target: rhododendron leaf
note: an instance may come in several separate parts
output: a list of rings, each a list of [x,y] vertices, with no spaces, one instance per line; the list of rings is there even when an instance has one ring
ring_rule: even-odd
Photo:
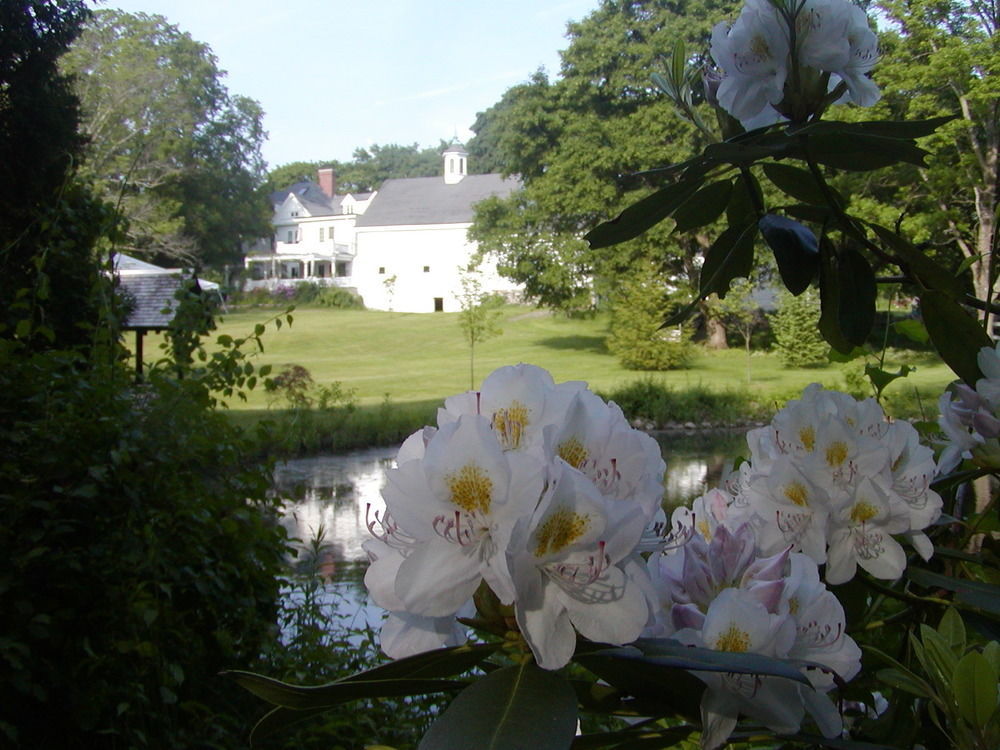
[[[732,280],[738,277],[749,277],[753,268],[754,242],[757,232],[756,221],[745,225],[728,227],[715,241],[706,254],[700,277],[700,296],[703,298],[714,292],[721,298],[725,297]]]
[[[677,208],[673,215],[676,224],[674,232],[686,232],[710,223],[715,220],[722,214],[729,202],[733,187],[732,180],[721,180],[702,187]]]
[[[298,710],[278,706],[267,713],[257,722],[251,730],[249,737],[249,746],[254,747],[258,742],[285,730],[289,727],[299,722],[322,713],[329,709],[325,707],[316,709]]]
[[[911,340],[917,343],[927,343],[930,338],[925,325],[921,321],[914,319],[907,319],[898,321],[892,324],[893,330]]]
[[[701,175],[693,178],[681,180],[661,189],[631,205],[615,218],[599,225],[584,236],[592,249],[604,248],[636,237],[667,218],[701,186],[703,180]]]
[[[948,292],[951,296],[959,299],[966,293],[962,282],[955,273],[939,264],[894,231],[875,223],[866,222],[884,246],[898,257],[920,281],[925,287]]]
[[[960,715],[973,726],[985,727],[996,710],[998,702],[998,673],[985,655],[972,650],[960,660],[955,669],[953,680],[954,692]]]
[[[924,698],[930,698],[933,692],[930,686],[924,681],[909,671],[892,668],[879,670],[876,674],[878,679],[893,688]]]
[[[620,659],[640,661],[663,668],[769,675],[784,677],[806,685],[810,684],[797,663],[753,653],[734,653],[685,645],[673,639],[655,639],[639,638],[631,646],[601,650],[594,653]]]
[[[773,252],[781,278],[789,292],[797,296],[806,290],[818,273],[819,267],[818,245],[815,235],[806,227],[794,220],[779,216],[768,214],[761,218],[758,225],[765,241]]]
[[[912,581],[922,586],[930,588],[943,588],[956,593],[958,601],[977,607],[991,613],[1000,615],[1000,586],[982,582],[954,578],[920,568],[911,567],[907,571],[907,577]]]
[[[923,120],[903,121],[865,121],[852,123],[826,120],[808,124],[793,131],[795,133],[865,135],[906,140],[910,140],[933,134],[940,126],[954,119],[955,114]]]
[[[858,252],[852,248],[843,248],[838,252],[828,243],[824,242],[821,250],[820,277],[820,286],[822,309],[819,327],[825,339],[835,348],[845,354],[855,347],[863,345],[874,323],[876,291],[874,274],[868,261]]]
[[[443,678],[460,674],[476,666],[499,648],[499,644],[472,644],[434,650],[399,659],[344,678],[339,682],[346,682],[362,680],[382,680],[402,678]]]
[[[726,214],[729,226],[740,225],[759,219],[756,207],[763,204],[763,198],[760,184],[751,173],[746,172],[735,179],[730,199],[726,207]]]
[[[577,725],[577,703],[575,694],[568,682],[556,673],[543,670],[530,661],[520,665],[496,670],[460,693],[426,733],[418,746],[419,750],[452,750],[456,748],[474,748],[481,750],[521,747],[544,750],[549,748],[563,750],[571,744]]]
[[[984,347],[992,347],[992,342],[975,317],[971,315],[951,297],[941,292],[933,290],[926,290],[919,296],[922,315],[931,340],[943,360],[956,374],[970,386],[974,386],[981,375],[977,359],[979,350]]]
[[[298,686],[249,672],[231,671],[226,673],[245,689],[272,704],[298,710],[323,708],[362,698],[407,696],[452,690],[465,687],[466,683],[448,680],[420,679],[364,680],[337,681],[317,686]]]
[[[964,654],[966,642],[966,633],[964,624],[961,617],[954,608],[948,608],[945,612],[938,626],[938,632],[950,647],[957,657],[961,657]]]
[[[574,660],[603,680],[636,699],[636,708],[642,715],[679,714],[695,721],[700,718],[700,699],[705,686],[697,677],[683,670],[663,667],[638,658],[632,659],[620,658],[604,649],[599,651],[575,655]]]
[[[766,163],[761,166],[765,174],[770,181],[784,193],[801,202],[809,205],[826,206],[827,201],[826,195],[810,172],[801,168],[786,164],[778,163]],[[835,196],[840,200],[839,195],[831,189]]]
[[[810,153],[816,161],[827,166],[848,171],[870,171],[903,162],[923,166],[928,152],[916,145],[912,140],[891,138],[854,133],[833,133],[809,136]]]
[[[896,372],[890,372],[866,363],[864,372],[874,386],[878,397],[884,390],[894,380],[908,376],[910,372],[916,369],[907,365],[902,365],[900,369]]]

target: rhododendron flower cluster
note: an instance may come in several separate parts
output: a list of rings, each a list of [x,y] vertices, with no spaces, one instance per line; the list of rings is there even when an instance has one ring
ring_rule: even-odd
[[[788,547],[826,565],[825,580],[833,585],[851,580],[859,566],[878,578],[894,579],[902,575],[906,562],[905,552],[893,535],[905,536],[926,560],[934,550],[923,530],[935,522],[941,513],[942,499],[929,487],[936,470],[932,450],[920,444],[917,431],[906,421],[890,422],[874,399],[858,402],[850,396],[811,384],[799,400],[790,401],[767,426],[747,433],[750,458],[728,482],[735,511],[754,526],[762,552],[772,555]]]
[[[618,406],[606,403],[579,382],[555,384],[548,372],[529,365],[500,368],[485,379],[481,390],[449,398],[438,414],[438,426],[425,428],[404,441],[384,488],[385,513],[369,522],[374,538],[364,545],[371,561],[365,580],[374,602],[391,612],[382,631],[382,647],[390,656],[399,657],[458,642],[462,634],[455,626],[455,616],[471,613],[470,599],[484,581],[502,605],[513,606],[516,624],[540,666],[551,669],[563,666],[574,653],[575,631],[597,641],[620,644],[636,639],[649,618],[647,572],[636,552],[645,530],[660,509],[664,464],[656,441],[629,426]]]
[[[702,698],[703,747],[716,748],[727,740],[741,714],[758,720],[777,733],[795,733],[808,711],[825,737],[838,736],[843,726],[841,715],[826,694],[835,686],[835,676],[848,681],[860,671],[860,649],[845,632],[845,613],[835,596],[820,581],[816,563],[805,554],[791,552],[789,546],[774,555],[761,554],[751,524],[734,516],[725,493],[715,490],[695,501],[691,510],[683,508],[675,512],[675,521],[692,529],[691,540],[680,548],[652,555],[648,561],[654,586],[659,595],[654,624],[646,630],[649,636],[670,636],[686,644],[722,651],[752,653],[800,661],[812,688],[781,677],[719,672],[693,672],[709,686]]]
[[[868,75],[878,58],[877,41],[864,12],[848,0],[747,0],[737,20],[731,25],[721,22],[712,30],[711,55],[724,74],[716,94],[719,104],[748,129],[773,124],[783,117],[803,122],[820,111],[832,100],[844,99],[868,107],[880,99],[879,90]]]
[[[984,347],[978,352],[977,361],[980,370],[985,376],[977,381],[975,389],[963,384],[954,385],[952,391],[943,393],[939,401],[939,424],[947,440],[939,460],[938,469],[940,473],[950,472],[964,459],[975,459],[978,464],[990,467],[1000,464],[1000,370],[1000,342],[995,348]]]

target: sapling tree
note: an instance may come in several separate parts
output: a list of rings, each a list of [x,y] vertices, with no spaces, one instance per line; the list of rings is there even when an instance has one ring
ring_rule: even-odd
[[[502,307],[505,301],[499,295],[484,293],[481,280],[477,274],[469,273],[461,278],[462,290],[460,297],[461,309],[458,320],[464,339],[469,346],[470,389],[475,389],[475,349],[476,345],[501,334]]]

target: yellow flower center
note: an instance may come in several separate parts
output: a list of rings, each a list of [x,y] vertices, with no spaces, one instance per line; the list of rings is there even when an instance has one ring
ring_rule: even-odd
[[[478,513],[488,514],[490,510],[493,483],[487,473],[473,462],[464,466],[458,471],[445,477],[451,496],[451,502],[468,513]]]
[[[826,461],[830,467],[838,467],[842,465],[846,459],[848,454],[848,446],[842,441],[834,441],[826,448]]]
[[[798,599],[793,597],[788,600],[789,610],[790,614],[795,615],[798,613],[800,607]]]
[[[504,448],[510,450],[519,448],[520,444],[529,421],[527,407],[519,401],[514,401],[506,408],[501,408],[494,412],[491,423],[499,438]]]
[[[585,447],[577,437],[572,437],[559,444],[557,454],[571,466],[577,469],[581,469],[588,457],[588,452]]]
[[[711,542],[712,537],[710,528],[709,523],[705,520],[701,520],[697,525],[698,530],[707,542]]]
[[[771,59],[771,53],[766,40],[760,35],[755,35],[751,41],[750,46],[751,53],[753,57],[759,60]]]
[[[582,536],[589,526],[590,520],[588,516],[579,514],[565,508],[559,508],[541,524],[535,535],[536,543],[534,555],[539,557],[558,552]]]
[[[850,515],[851,520],[857,523],[865,523],[878,515],[878,509],[872,504],[866,501],[860,501],[853,506]]]
[[[792,482],[784,487],[784,496],[793,503],[801,507],[808,507],[808,494],[806,489],[800,482]]]
[[[805,426],[799,430],[799,438],[806,451],[811,452],[814,450],[815,444],[815,429],[811,426]]]
[[[715,650],[735,652],[747,652],[750,646],[750,638],[749,633],[738,628],[736,624],[731,624],[729,628],[720,635],[715,645]]]

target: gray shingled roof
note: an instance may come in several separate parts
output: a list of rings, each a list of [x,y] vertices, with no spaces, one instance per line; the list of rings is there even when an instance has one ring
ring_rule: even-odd
[[[500,174],[468,175],[456,184],[448,185],[441,176],[418,178],[392,179],[385,181],[365,213],[359,216],[356,223],[357,227],[467,223],[473,220],[473,204],[492,196],[505,197],[519,187],[519,182],[513,178],[504,179]]]

